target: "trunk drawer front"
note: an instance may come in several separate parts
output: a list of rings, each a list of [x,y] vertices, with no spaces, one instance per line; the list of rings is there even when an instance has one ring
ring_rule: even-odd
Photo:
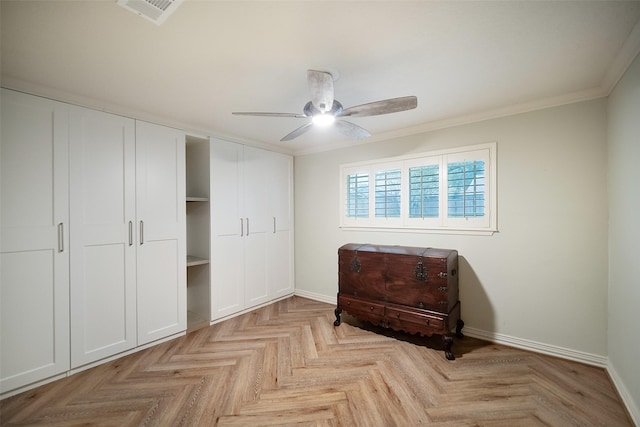
[[[358,314],[366,314],[375,316],[381,319],[384,315],[385,311],[385,307],[384,304],[369,301],[365,301],[354,298],[351,298],[347,296],[339,295],[339,307],[353,315]]]
[[[443,317],[404,309],[387,307],[385,313],[390,325],[396,325],[397,322],[398,327],[403,324],[408,323],[425,328],[425,327],[440,331],[445,330],[445,320]]]

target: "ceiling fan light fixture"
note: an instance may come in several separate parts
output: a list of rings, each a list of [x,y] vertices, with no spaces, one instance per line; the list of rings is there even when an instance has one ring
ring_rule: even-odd
[[[315,125],[322,126],[328,126],[334,123],[335,121],[335,116],[331,114],[317,114],[312,117],[312,121]]]
[[[371,136],[369,131],[353,123],[343,120],[344,117],[362,117],[386,114],[409,110],[417,107],[417,97],[409,96],[372,102],[351,107],[345,110],[340,102],[335,100],[333,82],[335,78],[333,74],[325,71],[308,70],[307,77],[309,90],[312,100],[306,103],[303,109],[303,114],[285,113],[251,112],[235,112],[231,114],[276,117],[291,117],[309,119],[306,123],[283,137],[280,141],[289,141],[296,138],[309,131],[313,126],[324,127],[333,125],[337,131],[353,139],[360,140]],[[330,103],[331,109],[326,108]]]

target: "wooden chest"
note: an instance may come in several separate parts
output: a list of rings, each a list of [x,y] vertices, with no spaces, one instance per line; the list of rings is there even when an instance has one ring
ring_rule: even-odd
[[[454,328],[457,335],[462,336],[463,323],[460,317],[460,303],[458,297],[458,255],[456,250],[411,247],[353,244],[346,244],[338,250],[339,274],[339,287],[335,325],[339,326],[341,322],[340,316],[343,310],[356,317],[387,328],[430,336],[437,333],[443,336],[446,357],[451,360],[455,359],[450,349],[453,342],[451,332]]]

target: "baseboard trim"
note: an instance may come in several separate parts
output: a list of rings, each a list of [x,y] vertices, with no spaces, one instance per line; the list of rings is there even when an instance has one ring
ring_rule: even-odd
[[[501,344],[509,346],[565,359],[603,368],[607,367],[608,361],[607,357],[579,351],[557,346],[520,338],[498,333],[486,331],[470,327],[464,327],[463,333],[471,337],[486,340],[497,344]]]
[[[640,409],[633,399],[626,387],[623,381],[609,361],[608,357],[574,350],[558,346],[551,345],[498,333],[485,331],[480,329],[464,326],[463,333],[467,336],[488,341],[494,343],[561,358],[602,368],[607,372],[627,411],[632,421],[635,425],[640,426]],[[296,289],[294,295],[334,305],[336,304],[336,297],[331,297],[300,289]]]
[[[625,385],[624,382],[615,369],[609,361],[606,368],[608,374],[626,408],[631,420],[636,426],[640,426],[640,409]]]
[[[256,310],[272,304],[279,301],[286,299],[295,294],[293,292],[281,296],[277,298],[245,309],[222,317],[214,319],[210,321],[210,325],[212,325],[225,321]]]
[[[294,295],[310,299],[317,301],[326,303],[334,305],[337,303],[337,296],[330,297],[322,294],[315,293],[308,291],[299,289],[295,289]]]
[[[607,357],[556,346],[519,338],[503,334],[496,333],[465,326],[463,330],[464,334],[474,338],[482,339],[493,343],[506,345],[543,354],[549,355],[583,363],[607,369],[608,363]],[[331,304],[336,304],[336,298],[299,289],[295,289],[295,295]]]
[[[0,400],[4,400],[4,399],[21,393],[57,380],[65,378],[68,376],[68,370],[63,373],[59,374],[49,377],[45,379],[41,380],[15,388],[1,393],[0,396]]]
[[[67,372],[68,376],[74,375],[74,374],[85,371],[109,362],[146,349],[168,341],[170,341],[180,337],[186,335],[186,331],[182,331],[180,332],[145,344],[144,344],[122,352],[79,366],[73,367]]]
[[[120,358],[157,345],[161,343],[173,340],[186,334],[187,332],[183,331],[133,348],[80,366],[69,369],[59,374],[28,384],[0,393],[0,400],[10,397],[60,379],[62,379],[83,371],[90,369],[103,364]]]

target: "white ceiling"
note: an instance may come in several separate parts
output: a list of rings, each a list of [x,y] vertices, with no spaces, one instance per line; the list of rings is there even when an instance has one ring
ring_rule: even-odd
[[[178,127],[203,135],[215,135],[258,144],[269,144],[297,154],[352,144],[333,129],[313,130],[293,141],[282,143],[278,139],[304,123],[305,119],[232,116],[231,111],[301,112],[307,100],[306,69],[337,71],[336,98],[346,107],[388,98],[412,95],[418,96],[418,109],[381,116],[350,119],[373,133],[368,142],[449,125],[607,95],[640,48],[640,1],[500,1],[496,2],[394,1],[224,1],[185,0],[160,27],[117,5],[115,1],[1,1],[2,73],[3,86]]]

